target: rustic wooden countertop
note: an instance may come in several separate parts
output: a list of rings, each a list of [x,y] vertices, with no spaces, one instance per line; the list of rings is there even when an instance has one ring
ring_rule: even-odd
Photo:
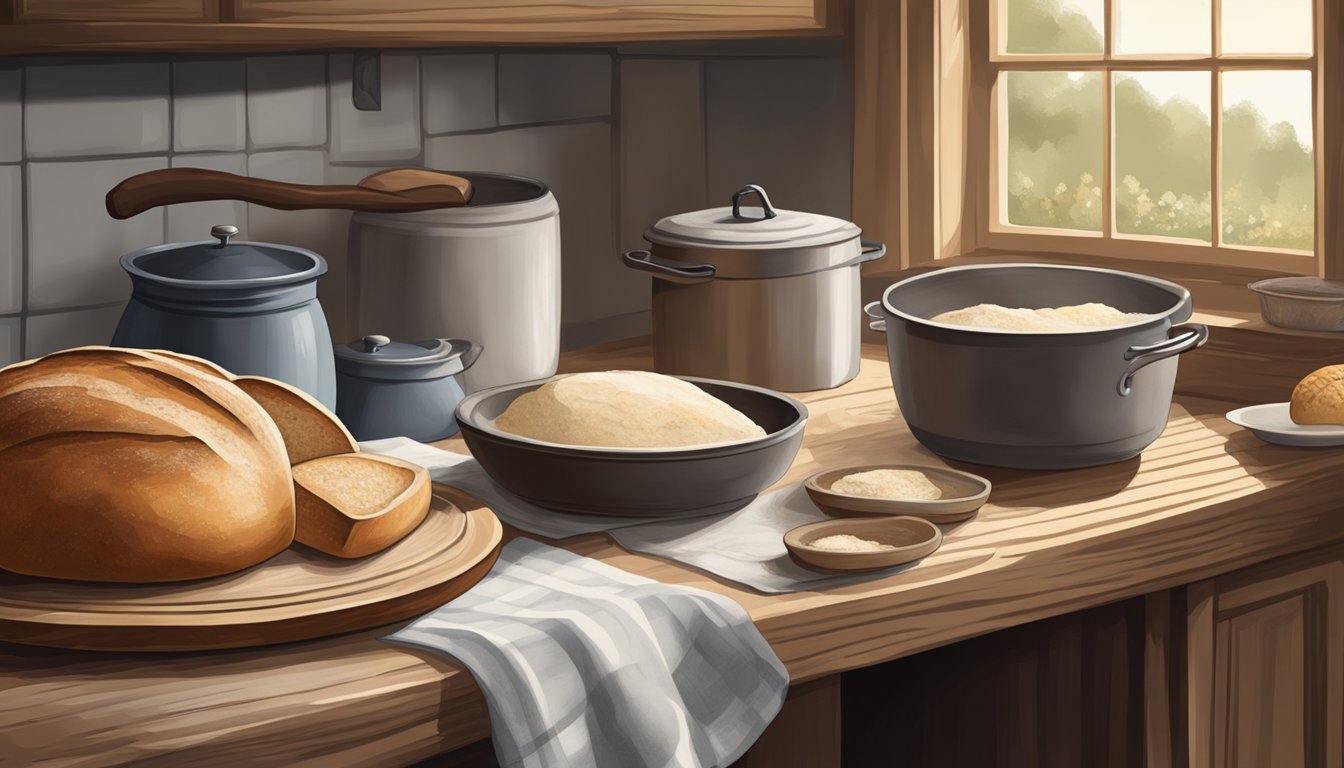
[[[1138,459],[1105,467],[1054,473],[975,469],[996,483],[990,502],[970,521],[946,528],[943,547],[912,569],[865,584],[786,595],[761,595],[666,561],[622,551],[601,534],[569,539],[567,548],[660,581],[697,586],[729,596],[745,605],[797,682],[889,660],[983,633],[1192,581],[1344,538],[1344,503],[1337,492],[1344,453],[1283,448],[1264,444],[1221,417],[1235,402],[1179,393],[1167,431]],[[485,738],[490,731],[483,700],[471,676],[450,661],[376,641],[383,630],[284,646],[197,654],[115,654],[60,651],[0,644],[0,764],[93,766],[113,764],[219,766],[264,763],[323,766],[338,752],[344,764],[403,765]],[[937,462],[905,431],[891,391],[883,348],[866,344],[860,376],[839,389],[802,395],[812,412],[802,450],[781,485],[793,483],[826,466],[910,459]],[[631,340],[565,355],[561,370],[649,368],[648,340]],[[1260,366],[1266,381],[1299,374],[1260,356],[1208,356],[1227,373],[1197,363],[1184,373],[1200,353],[1184,357],[1182,381],[1232,381],[1238,371]],[[459,440],[441,445],[464,452]]]

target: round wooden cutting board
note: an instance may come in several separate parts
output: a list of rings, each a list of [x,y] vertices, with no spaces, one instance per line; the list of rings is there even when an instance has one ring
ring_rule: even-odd
[[[246,570],[213,579],[165,584],[108,584],[40,579],[0,572],[0,641],[85,650],[176,651],[233,648],[288,642],[365,629],[417,617],[436,608],[471,588],[487,573],[499,555],[503,527],[488,506],[456,489],[435,483],[430,513],[417,529],[388,550],[356,561],[331,557],[297,544],[263,563]]]

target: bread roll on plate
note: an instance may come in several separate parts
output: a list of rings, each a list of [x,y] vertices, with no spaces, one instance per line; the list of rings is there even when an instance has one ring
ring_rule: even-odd
[[[1324,367],[1312,372],[1297,384],[1291,395],[1289,416],[1294,423],[1305,425],[1344,425],[1344,364]]]
[[[119,582],[160,582],[217,576],[252,566],[284,550],[292,541],[295,521],[293,490],[285,448],[275,424],[255,401],[225,378],[171,356],[138,350],[93,347],[68,350],[0,370],[0,497],[5,501],[0,522],[0,569],[38,577]]]

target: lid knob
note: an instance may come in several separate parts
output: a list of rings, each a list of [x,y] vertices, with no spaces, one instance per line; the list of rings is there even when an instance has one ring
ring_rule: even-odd
[[[239,230],[236,226],[230,225],[216,225],[211,228],[211,236],[217,238],[220,242],[221,247],[227,246],[229,239],[239,234]]]
[[[391,343],[391,339],[384,335],[370,335],[362,337],[362,341],[364,346],[364,352],[368,353],[372,353],[385,346]]]
[[[732,195],[732,217],[739,220],[757,221],[775,218],[777,214],[773,208],[764,189],[760,185],[748,184]],[[762,216],[745,216],[742,211],[741,202],[746,196],[754,194],[760,199]]]

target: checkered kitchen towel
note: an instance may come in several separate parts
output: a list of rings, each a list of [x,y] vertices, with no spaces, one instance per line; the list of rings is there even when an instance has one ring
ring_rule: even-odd
[[[623,768],[724,767],[741,757],[779,711],[789,683],[786,670],[741,606],[722,596],[696,589],[661,584],[533,540],[520,538],[510,542],[489,574],[466,594],[384,639],[444,653],[468,667],[487,698],[497,759],[506,768],[617,766]]]

